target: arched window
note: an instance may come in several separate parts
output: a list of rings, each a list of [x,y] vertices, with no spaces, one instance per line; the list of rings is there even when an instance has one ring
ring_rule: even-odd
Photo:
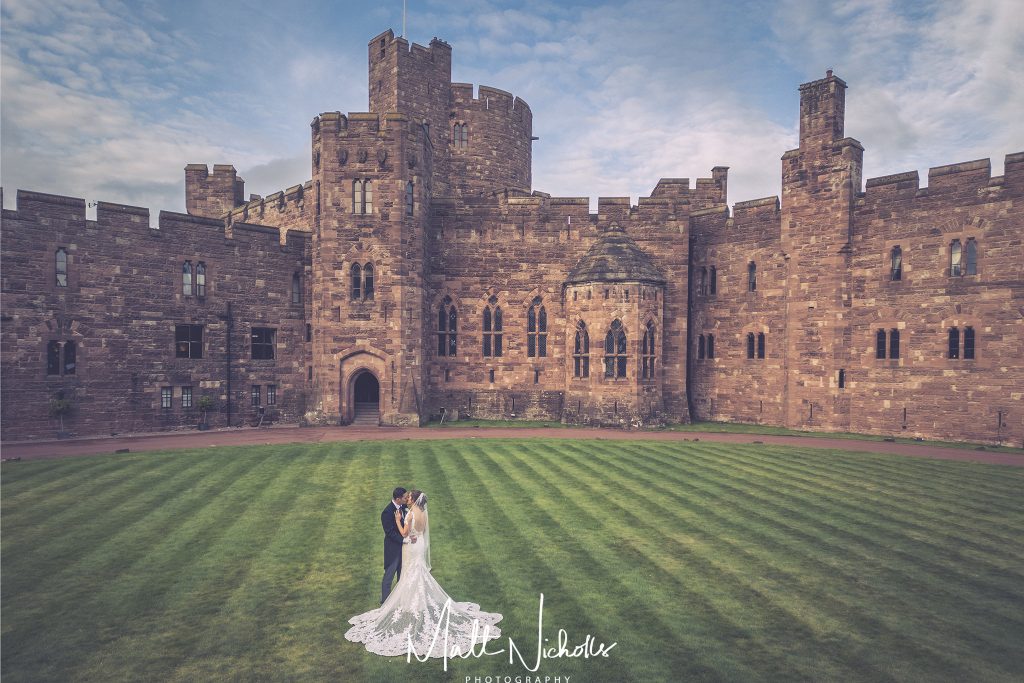
[[[698,291],[698,295],[702,296],[707,293],[707,275],[708,275],[706,267],[701,267],[699,279]]]
[[[196,266],[195,277],[195,289],[197,297],[205,297],[206,291],[206,267],[204,262],[198,262]]]
[[[959,329],[956,327],[951,327],[948,332],[948,359],[958,359],[959,357],[960,338]]]
[[[764,359],[765,357],[766,336],[764,332],[760,332],[757,336],[757,359]]]
[[[717,271],[716,266],[710,266],[709,271],[709,293],[714,296],[717,292]]]
[[[748,264],[748,291],[756,291],[756,263],[752,261]]]
[[[68,275],[68,265],[67,250],[63,247],[59,247],[55,253],[55,274],[57,287],[67,287]]]
[[[950,276],[962,276],[962,267],[961,263],[962,257],[961,243],[959,239],[954,239],[951,244],[950,251]]]
[[[291,286],[291,300],[293,304],[297,304],[301,303],[301,278],[298,272],[294,273],[293,274]]]
[[[483,319],[483,356],[488,357],[502,357],[502,329],[503,325],[501,308],[497,305],[497,296],[491,296],[484,308]]]
[[[372,264],[368,262],[363,267],[363,298],[366,300],[372,300],[374,297],[375,288],[374,277],[374,268]]]
[[[368,179],[355,179],[353,183],[352,213],[357,214],[371,214],[373,211],[373,197],[372,180]]]
[[[975,357],[975,332],[972,326],[966,326],[964,330],[963,357],[966,360],[973,360]]]
[[[405,210],[406,216],[413,216],[414,212],[414,186],[413,181],[408,181],[406,185],[405,196]]]
[[[627,361],[626,348],[626,336],[620,321],[617,319],[612,322],[606,335],[605,344],[605,378],[621,378],[626,376]]]
[[[437,329],[438,343],[438,356],[455,356],[457,351],[457,312],[450,296],[445,296],[438,310],[438,325]]]
[[[453,130],[453,145],[457,148],[463,149],[468,148],[468,124],[462,123],[455,123]]]
[[[715,357],[714,352],[714,334],[707,334],[707,358],[712,359]]]
[[[577,325],[574,340],[573,352],[574,366],[574,377],[581,378],[588,378],[590,361],[589,352],[589,335],[584,322],[580,321]]]
[[[354,263],[351,267],[351,300],[360,300],[362,297],[362,269],[359,263]]]
[[[876,359],[886,359],[886,335],[885,330],[879,329],[876,334]]]
[[[747,359],[755,359],[755,335],[752,333],[747,333]]]
[[[655,327],[653,321],[649,321],[646,325],[641,348],[641,377],[644,379],[654,379],[655,360],[656,356],[655,349]]]
[[[182,269],[182,295],[187,297],[192,295],[192,265],[190,261],[186,260],[183,264]]]
[[[898,329],[890,329],[889,350],[889,359],[896,359],[900,358],[900,334]]]
[[[891,251],[891,268],[890,279],[893,281],[901,280],[902,270],[902,251],[900,246],[894,246]]]
[[[547,318],[545,308],[540,297],[535,297],[528,311],[527,318],[527,357],[546,357]]]
[[[977,244],[975,238],[969,238],[966,245],[966,252],[965,275],[977,275]]]

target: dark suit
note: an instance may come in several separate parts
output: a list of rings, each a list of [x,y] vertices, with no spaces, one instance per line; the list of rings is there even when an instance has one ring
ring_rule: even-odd
[[[400,578],[402,562],[402,554],[404,539],[395,522],[394,514],[396,509],[392,501],[387,506],[381,513],[381,521],[384,533],[384,574],[382,582],[381,604],[385,601],[391,592],[393,578]],[[403,522],[406,514],[406,506],[401,506]]]

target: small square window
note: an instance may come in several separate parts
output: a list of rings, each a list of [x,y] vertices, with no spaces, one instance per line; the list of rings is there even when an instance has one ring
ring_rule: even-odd
[[[201,359],[203,356],[203,325],[176,325],[175,330],[175,357],[182,358]]]
[[[253,327],[251,333],[251,359],[272,360],[275,358],[275,349],[276,329],[272,328]]]

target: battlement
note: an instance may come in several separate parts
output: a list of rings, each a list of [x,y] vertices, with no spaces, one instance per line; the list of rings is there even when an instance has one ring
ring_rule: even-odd
[[[987,188],[1008,187],[1018,187],[1024,183],[1024,153],[1006,154],[1003,177],[992,177],[991,172],[991,160],[987,158],[928,168],[928,186],[921,188],[919,174],[916,170],[867,179],[865,185],[865,191],[861,196],[863,202],[888,202],[898,197],[921,198],[950,193],[961,193],[972,194]]]
[[[774,216],[778,214],[781,208],[780,201],[778,196],[770,196],[768,197],[740,202],[735,203],[733,209],[733,216],[735,220],[747,219],[769,215]]]
[[[234,207],[244,202],[244,180],[238,177],[235,168],[231,165],[215,164],[211,174],[206,164],[188,164],[185,168],[185,195],[186,211],[190,214],[214,218],[222,216]]]

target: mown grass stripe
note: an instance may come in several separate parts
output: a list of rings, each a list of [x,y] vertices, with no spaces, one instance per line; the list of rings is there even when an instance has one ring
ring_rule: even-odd
[[[858,509],[868,508],[904,528],[914,528],[934,534],[937,530],[932,526],[919,523],[919,521],[928,521],[939,525],[938,533],[942,534],[945,530],[962,532],[946,534],[951,538],[977,548],[1000,554],[1007,554],[1014,559],[1024,559],[1024,554],[1017,554],[1012,547],[1013,535],[1011,526],[1007,525],[1008,535],[1000,535],[994,531],[979,529],[976,525],[969,527],[950,515],[958,513],[950,506],[944,505],[933,496],[918,495],[901,497],[877,495],[880,487],[859,485],[837,476],[814,478],[799,467],[790,468],[776,459],[754,454],[738,457],[727,448],[708,446],[708,452],[716,453],[732,462],[741,463],[747,470],[771,479],[793,485],[802,484],[806,490],[822,489],[841,494],[840,500],[856,500]],[[958,516],[976,523],[980,521],[978,516],[964,515],[961,509]],[[978,533],[986,534],[987,542],[979,543]],[[942,495],[949,495],[950,491],[944,491]]]
[[[821,544],[820,539],[815,538],[811,541],[817,541],[817,543],[813,545],[811,544],[806,544],[802,547],[812,546],[813,547],[819,547]],[[837,546],[833,549],[836,553],[843,547],[841,546]],[[958,622],[951,623],[954,627],[958,626]],[[738,505],[742,505],[741,503]]]
[[[859,526],[870,524],[876,530],[895,542],[909,542],[921,549],[929,550],[942,554],[948,554],[948,550],[941,546],[933,545],[906,535],[902,527],[890,520],[886,524],[879,521],[883,517],[871,508],[863,508],[849,505],[845,501],[829,498],[831,508],[823,507],[821,503],[822,497],[816,492],[784,492],[794,488],[790,482],[781,478],[776,479],[772,487],[765,486],[757,477],[743,476],[742,480],[764,493],[758,498],[766,503],[783,511],[792,509],[779,505],[775,500],[780,496],[784,496],[806,506],[812,506],[822,512],[837,514]],[[1000,574],[994,578],[1011,593],[1018,583],[1011,580],[1007,580]],[[714,480],[721,486],[735,492],[741,491],[734,484],[723,477]],[[745,472],[745,465],[736,460],[730,472],[730,478],[735,480],[737,472]],[[813,526],[825,526],[821,519],[804,514],[804,519]],[[843,532],[854,538],[866,539],[872,538],[845,528]],[[658,453],[657,449],[648,449],[641,457],[652,457],[650,453]],[[907,555],[920,563],[926,563],[924,559],[912,556],[908,550]],[[1003,568],[985,561],[991,568],[1001,571]],[[945,567],[930,562],[932,569]],[[831,528],[838,529],[835,525],[826,525]],[[704,462],[714,462],[713,458]]]

